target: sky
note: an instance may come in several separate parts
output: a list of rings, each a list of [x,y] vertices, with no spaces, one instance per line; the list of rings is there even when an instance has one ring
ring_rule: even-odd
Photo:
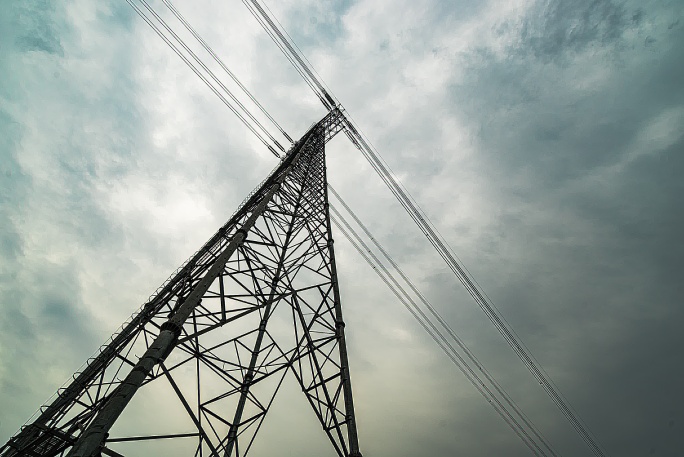
[[[682,206],[684,159],[684,5],[681,1],[541,0],[489,1],[411,1],[407,0],[289,1],[267,3],[332,91],[426,213],[610,456],[676,456],[684,449],[683,333],[684,213]],[[244,197],[278,162],[122,0],[86,1],[9,0],[0,7],[0,439],[4,443],[147,297],[232,214]],[[361,450],[366,456],[528,456],[530,452],[412,319],[342,236],[334,234]],[[591,454],[357,151],[342,134],[327,145],[330,182],[562,456]],[[239,1],[177,0],[174,4],[292,137],[297,138],[326,111]],[[268,415],[255,454],[333,455],[294,388]]]

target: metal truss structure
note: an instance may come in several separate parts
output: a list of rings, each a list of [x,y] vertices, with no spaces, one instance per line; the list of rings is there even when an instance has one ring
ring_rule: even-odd
[[[324,144],[344,127],[342,112],[333,110],[298,141],[268,178],[248,197],[225,225],[156,292],[62,390],[0,450],[0,456],[123,456],[119,443],[177,440],[183,442],[188,456],[246,456],[287,373],[293,374],[337,455],[360,457],[356,428],[329,212]],[[182,429],[142,434],[137,428],[122,436],[114,436],[113,425],[138,423],[129,414],[146,414],[158,417],[169,413],[146,406],[136,405],[133,395],[164,390],[163,402],[176,404]]]

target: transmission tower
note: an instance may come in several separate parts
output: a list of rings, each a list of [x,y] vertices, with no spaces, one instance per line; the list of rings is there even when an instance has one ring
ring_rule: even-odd
[[[229,221],[144,304],[50,402],[0,449],[0,456],[120,456],[115,447],[121,442],[160,440],[194,440],[194,456],[243,456],[248,453],[287,372],[295,377],[337,455],[359,457],[359,451],[329,211],[324,144],[343,128],[341,111],[334,109],[307,132],[292,148],[266,180],[245,200]],[[190,429],[153,435],[111,436],[109,432],[137,393],[163,386],[174,393],[167,399],[180,404]],[[283,332],[283,317],[287,318],[289,329]]]

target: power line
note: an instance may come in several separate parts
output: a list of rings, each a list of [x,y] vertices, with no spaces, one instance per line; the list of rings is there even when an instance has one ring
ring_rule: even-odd
[[[223,61],[187,21],[169,0],[162,0],[167,7],[204,48],[221,67],[250,99],[291,144],[295,142],[292,139],[287,133],[259,102],[253,95],[228,68]]]
[[[546,373],[495,306],[489,301],[459,261],[455,257],[443,238],[437,234],[434,225],[400,183],[380,156],[358,132],[350,123],[349,125],[358,141],[357,145],[363,154],[405,209],[446,263],[516,354],[549,396],[554,403],[595,455],[602,457],[606,456],[585,425],[572,409]]]
[[[604,455],[584,426],[543,370],[493,304],[487,300],[465,268],[456,258],[454,253],[416,202],[397,180],[380,155],[359,132],[348,118],[346,133],[363,154],[446,262],[468,291],[509,344],[581,436],[598,456]],[[256,0],[251,0],[251,4],[244,0],[245,4],[266,31],[325,106],[329,109],[337,104],[314,73],[304,61],[295,48],[283,34]],[[134,9],[155,31],[240,119],[267,147],[274,155],[280,156],[255,129],[199,71],[147,16],[136,6],[130,0],[126,0]],[[161,17],[157,15],[145,0],[140,0],[159,22],[264,133],[283,151],[283,147],[206,66],[196,55],[175,33]],[[172,5],[164,0],[166,5],[234,80],[289,140],[287,134],[225,66],[206,43],[187,23]]]
[[[347,134],[375,170],[449,267],[500,333],[566,418],[596,456],[605,457],[605,454],[576,412],[571,408],[556,386],[520,339],[500,312],[481,290],[462,264],[457,260],[452,248],[447,243],[424,212],[406,190],[398,181],[378,152],[374,149],[346,116],[347,126]],[[257,0],[250,0],[257,8],[264,20],[259,22],[273,39],[273,34],[266,28],[267,24],[283,44],[278,46],[287,55],[283,47],[295,57],[287,57],[295,67],[300,66],[299,73],[305,73],[315,83],[316,89],[312,88],[320,98],[323,93],[330,102],[335,103],[331,96],[326,92],[323,86],[279,29],[260,6]],[[323,104],[329,109],[329,104],[322,100]]]
[[[243,3],[268,35],[285,56],[302,78],[317,96],[327,109],[331,109],[329,103],[318,89],[316,82],[311,80],[303,69],[299,66],[295,57],[291,54],[286,46],[280,41],[278,36],[269,26],[269,24],[262,17],[252,4],[247,0],[243,0]]]
[[[473,370],[457,352],[448,340],[434,325],[378,259],[371,253],[375,262],[380,266],[389,278],[393,285],[388,284],[396,294],[398,289],[405,298],[399,297],[424,328],[481,393],[486,396],[500,415],[505,420],[536,455],[546,455],[533,440],[519,422],[481,381]],[[252,120],[279,146],[279,144],[208,68],[186,44],[150,6],[145,0],[139,0],[144,6],[171,35]],[[183,60],[231,109],[258,137],[251,126],[236,110],[182,53],[160,29],[134,4],[127,0],[134,9],[145,21]],[[205,48],[218,60],[223,68],[260,108],[270,118],[263,108],[215,55],[204,41],[189,25],[168,1],[163,0],[176,16]],[[332,209],[364,247],[370,252],[365,244],[336,210]],[[406,297],[412,305],[413,309],[406,302]],[[350,211],[346,203],[342,202],[345,207]],[[279,128],[281,127],[273,120],[274,124]],[[351,213],[357,221],[356,216]]]
[[[336,226],[350,242],[363,258],[373,269],[413,317],[464,375],[468,380],[490,404],[504,421],[533,453],[537,456],[544,456],[548,455],[529,434],[527,428],[523,427],[519,422],[471,367],[456,350],[451,343],[430,320],[372,251],[336,209],[331,205],[332,212],[331,219]],[[551,451],[553,456],[557,455]]]
[[[338,106],[339,102],[335,96],[331,92],[329,87],[322,78],[288,32],[268,6],[264,1],[263,3],[265,8],[278,25],[284,34],[289,40],[291,44],[297,51],[302,60],[307,64],[309,69],[317,83],[317,87],[321,88],[323,94],[328,96],[328,101],[334,106]]]
[[[213,92],[245,125],[275,156],[280,158],[280,155],[244,116],[231,103],[188,58],[169,38],[160,28],[155,25],[153,20],[146,15],[132,0],[125,0],[135,11],[154,31],[183,61]],[[250,114],[243,106],[243,108],[248,115]],[[187,49],[183,42],[181,45]],[[196,55],[194,59],[198,60]],[[216,79],[214,74],[210,72],[214,77]],[[144,0],[140,0],[145,4]],[[262,125],[262,130],[265,130]]]
[[[327,109],[329,110],[335,107],[337,103],[326,90],[324,86],[318,78],[296,50],[290,39],[286,38],[287,32],[281,31],[281,27],[278,27],[257,0],[243,0],[244,3],[282,51],[289,56],[288,58],[303,78],[310,82],[310,86]]]
[[[536,428],[525,415],[515,402],[485,368],[477,358],[427,299],[418,289],[364,224],[331,185],[327,185],[329,189],[343,207],[392,267],[409,287],[440,325],[463,352],[473,365],[483,374],[485,378],[493,387],[504,400],[514,411],[537,438],[549,451],[551,455],[556,456],[554,451],[549,444],[540,434]]]
[[[285,152],[285,150],[271,134],[254,116],[223,83],[206,65],[169,26],[164,19],[159,16],[146,0],[139,0],[145,7],[149,11],[176,40],[209,75],[223,90],[240,108],[261,131],[283,152]]]

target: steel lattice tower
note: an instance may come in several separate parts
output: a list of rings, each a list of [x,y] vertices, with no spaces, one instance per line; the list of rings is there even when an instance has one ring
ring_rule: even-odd
[[[0,449],[0,456],[120,456],[111,446],[118,442],[157,439],[195,439],[195,456],[244,456],[248,452],[285,375],[291,372],[305,395],[338,456],[360,456],[356,428],[328,203],[324,144],[341,129],[342,114],[334,109],[295,143],[281,163],[245,201],[225,225],[156,292],[62,390],[37,415]],[[152,436],[109,437],[109,431],[137,392],[164,384],[174,392],[172,400],[180,403],[193,429]],[[289,332],[272,323],[278,313],[289,320]],[[189,372],[193,381],[185,385]]]

